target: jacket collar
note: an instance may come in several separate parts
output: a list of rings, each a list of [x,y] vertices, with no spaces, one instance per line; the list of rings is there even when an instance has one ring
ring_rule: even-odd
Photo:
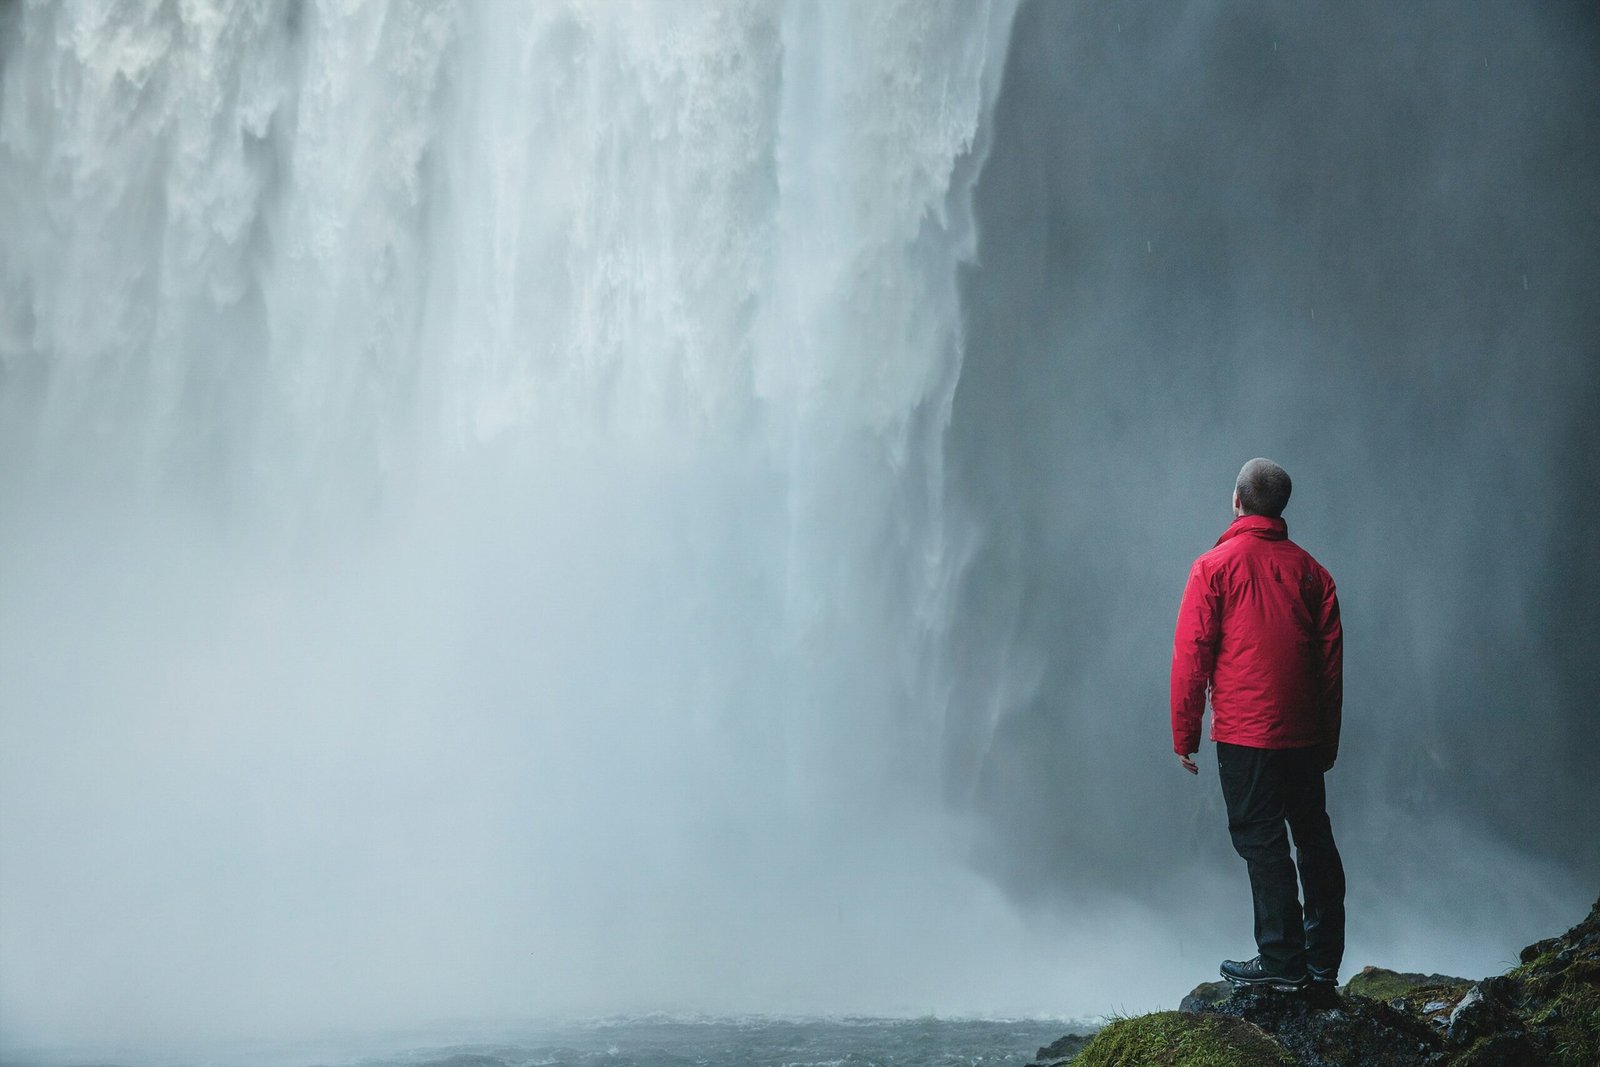
[[[1256,515],[1245,515],[1235,519],[1233,523],[1223,532],[1216,543],[1219,545],[1237,536],[1248,534],[1268,540],[1283,540],[1287,538],[1287,527],[1285,519]]]

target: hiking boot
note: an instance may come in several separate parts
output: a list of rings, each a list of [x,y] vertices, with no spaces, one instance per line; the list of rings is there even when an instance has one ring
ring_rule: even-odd
[[[1297,991],[1305,987],[1308,980],[1305,974],[1289,976],[1276,974],[1266,969],[1259,955],[1245,962],[1228,960],[1221,963],[1220,974],[1237,988],[1243,987],[1268,989],[1285,992]]]
[[[1338,987],[1337,968],[1323,968],[1308,964],[1307,971],[1308,982],[1314,987],[1334,989]]]

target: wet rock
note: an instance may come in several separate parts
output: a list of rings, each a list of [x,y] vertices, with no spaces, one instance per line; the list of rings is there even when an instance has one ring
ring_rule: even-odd
[[[1374,1067],[1403,1067],[1438,1062],[1443,1050],[1443,1039],[1420,1018],[1379,1001],[1336,993],[1284,994],[1261,991],[1242,991],[1206,1009],[1212,1013],[1230,1015],[1252,1023],[1283,1045],[1303,1067],[1342,1067],[1351,1063]]]
[[[1232,992],[1230,984],[1224,981],[1201,983],[1180,1001],[1179,1010],[1186,1012],[1201,1012],[1227,998]]]
[[[1519,955],[1519,963],[1527,964],[1532,962],[1539,957],[1554,952],[1560,943],[1560,938],[1548,938],[1525,947],[1521,951]]]
[[[1093,1034],[1083,1035],[1073,1033],[1065,1035],[1048,1045],[1039,1048],[1036,1054],[1036,1062],[1026,1067],[1058,1067],[1071,1061],[1092,1039]]]
[[[1040,1050],[1040,1063],[1054,1067],[1082,1047],[1073,1067],[1138,1067],[1158,1063],[1170,1067],[1193,1067],[1200,1064],[1297,1064],[1301,1067],[1492,1067],[1597,1067],[1600,1063],[1600,904],[1599,900],[1586,919],[1562,936],[1537,942],[1523,951],[1521,964],[1506,974],[1473,982],[1448,976],[1365,968],[1340,991],[1318,987],[1288,994],[1250,990],[1235,992],[1224,982],[1204,982],[1182,1000],[1182,1010],[1116,1021],[1089,1042],[1074,1034]]]
[[[1509,1000],[1509,992],[1502,984],[1487,980],[1471,987],[1451,1011],[1446,1024],[1447,1039],[1454,1044],[1464,1045],[1498,1032],[1521,1032],[1522,1025]]]

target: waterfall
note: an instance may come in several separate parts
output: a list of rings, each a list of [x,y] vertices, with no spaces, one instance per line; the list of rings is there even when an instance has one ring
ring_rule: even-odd
[[[938,782],[948,676],[939,651],[963,548],[946,530],[941,449],[962,354],[956,271],[976,247],[970,203],[1013,13],[1011,1],[709,4],[85,0],[0,11],[0,445],[4,460],[0,949],[7,1027],[68,1028],[92,1007],[118,1034],[167,1039],[178,1025],[285,1029],[319,1021],[646,1007],[915,1008],[975,997],[968,961],[1019,934],[995,894],[965,869]]]

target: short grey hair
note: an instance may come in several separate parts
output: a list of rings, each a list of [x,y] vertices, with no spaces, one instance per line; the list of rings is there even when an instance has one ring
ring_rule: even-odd
[[[1292,483],[1287,472],[1275,462],[1264,458],[1253,458],[1244,465],[1237,478],[1235,488],[1241,508],[1247,513],[1279,518],[1291,497]]]

